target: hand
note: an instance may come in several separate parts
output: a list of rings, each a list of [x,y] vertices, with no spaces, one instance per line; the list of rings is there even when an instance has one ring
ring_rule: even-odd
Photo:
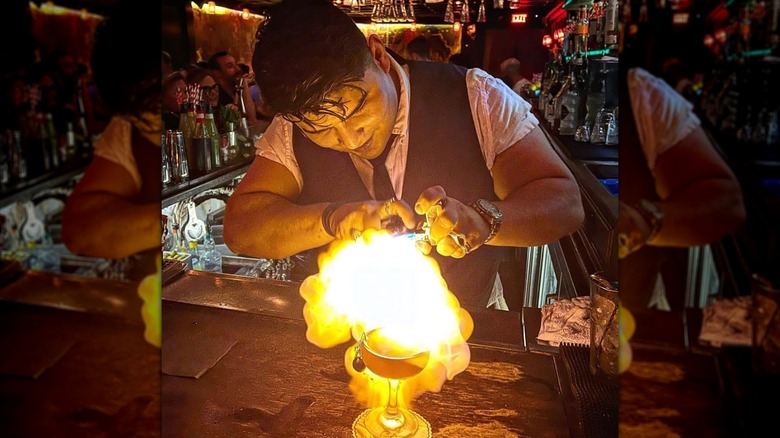
[[[619,258],[621,259],[638,250],[645,245],[652,231],[651,227],[640,213],[634,208],[623,202],[619,202]]]
[[[490,234],[490,226],[475,209],[453,198],[448,198],[442,186],[433,186],[423,191],[415,206],[416,213],[425,215],[430,228],[430,243],[422,242],[418,245],[425,255],[435,246],[440,255],[457,258],[461,258],[481,245]]]
[[[337,239],[351,239],[356,232],[362,232],[368,229],[382,229],[387,220],[395,217],[399,218],[407,229],[414,229],[415,223],[414,212],[408,204],[402,200],[375,201],[371,200],[344,204],[334,210],[329,219],[329,225]]]

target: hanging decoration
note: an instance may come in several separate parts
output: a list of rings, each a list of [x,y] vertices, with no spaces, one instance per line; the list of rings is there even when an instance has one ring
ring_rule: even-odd
[[[461,20],[460,20],[463,24],[467,24],[470,23],[470,15],[469,4],[468,0],[464,0],[463,2],[463,6],[461,12]]]
[[[486,17],[485,0],[481,0],[478,12],[477,22],[483,23],[487,22]]]
[[[453,8],[454,10],[453,1],[455,0],[447,0],[448,2],[445,11],[444,21],[447,23],[454,23],[454,15]]]

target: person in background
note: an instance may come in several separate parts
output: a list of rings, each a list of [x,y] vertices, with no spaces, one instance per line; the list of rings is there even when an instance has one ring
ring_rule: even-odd
[[[515,58],[508,58],[501,62],[500,67],[500,75],[506,80],[508,85],[519,95],[523,95],[524,88],[532,83],[522,75],[520,71],[520,67],[521,65],[519,60]]]
[[[210,104],[215,112],[217,112],[220,105],[219,98],[219,87],[212,75],[214,73],[209,69],[197,68],[190,71],[187,75],[187,84],[194,84],[198,86],[205,103]],[[238,109],[232,103],[228,105],[234,109]]]
[[[168,52],[163,50],[162,52],[161,67],[162,77],[165,78],[174,72],[172,57]]]
[[[418,61],[431,61],[430,52],[430,47],[426,38],[422,35],[418,35],[409,42],[406,47],[407,58],[411,60]]]
[[[178,129],[179,125],[179,119],[181,108],[178,99],[179,95],[184,95],[186,88],[185,75],[178,71],[167,76],[163,81],[162,110],[162,114],[164,129]]]
[[[449,63],[461,66],[467,68],[467,69],[476,68],[477,66],[473,61],[467,54],[463,53],[458,53],[451,55],[448,61]]]
[[[443,38],[440,34],[433,34],[428,37],[428,44],[430,48],[430,60],[437,62],[448,62],[451,53],[450,49]]]
[[[454,64],[393,59],[377,35],[365,37],[346,14],[327,0],[283,0],[270,10],[270,19],[261,27],[252,62],[264,97],[277,115],[256,145],[256,158],[227,203],[224,224],[224,241],[234,253],[266,258],[283,258],[303,252],[318,252],[336,239],[348,239],[364,230],[383,228],[383,222],[396,220],[400,228],[416,229],[422,214],[431,222],[430,239],[421,249],[436,259],[451,290],[464,306],[485,308],[494,304],[500,295],[499,264],[513,246],[534,246],[552,242],[578,229],[584,216],[578,183],[541,131],[529,105],[497,79],[478,69],[467,70]]]
[[[244,78],[243,85],[244,104],[246,107],[246,115],[250,124],[257,120],[257,115],[255,107],[250,95],[250,82],[254,79],[249,75],[244,73],[239,66],[234,57],[224,50],[216,53],[209,58],[208,65],[211,70],[215,80],[219,86],[219,105],[223,106],[231,104],[240,105],[237,99],[236,90],[240,80]]]

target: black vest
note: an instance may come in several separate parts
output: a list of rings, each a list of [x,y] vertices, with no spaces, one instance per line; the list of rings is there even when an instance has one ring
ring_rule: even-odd
[[[483,157],[472,118],[466,85],[464,68],[450,64],[407,61],[410,76],[409,145],[402,200],[413,206],[424,189],[441,184],[448,196],[469,204],[480,198],[496,200],[492,178]],[[294,129],[293,141],[295,155],[303,177],[303,190],[295,202],[303,205],[331,201],[359,201],[371,199],[348,154],[316,146],[298,130]],[[499,261],[510,249],[485,245],[462,259],[439,256],[434,249],[431,256],[437,261],[449,288],[464,306],[484,308],[487,304],[494,283]]]

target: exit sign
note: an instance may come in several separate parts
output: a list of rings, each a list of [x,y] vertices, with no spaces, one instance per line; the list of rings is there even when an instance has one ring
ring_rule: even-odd
[[[519,13],[517,14],[511,14],[511,23],[526,23],[527,18],[527,14],[525,13]]]

